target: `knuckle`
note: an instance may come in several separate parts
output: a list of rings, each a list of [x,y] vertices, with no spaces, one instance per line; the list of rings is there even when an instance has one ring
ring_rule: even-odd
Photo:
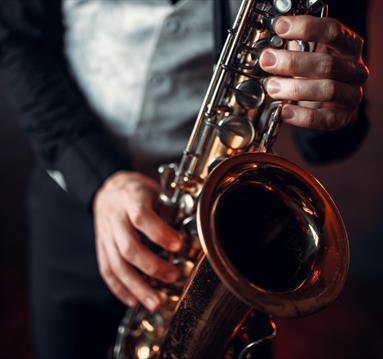
[[[295,52],[294,52],[290,54],[286,61],[286,69],[289,74],[295,74],[299,68],[299,54]]]
[[[316,123],[317,115],[316,110],[308,110],[306,114],[305,119],[308,128],[314,128]]]
[[[301,30],[301,34],[304,39],[310,39],[312,34],[312,28],[308,22],[304,22],[302,25]]]
[[[291,92],[293,99],[298,100],[300,99],[301,89],[300,85],[299,87],[299,82],[295,80],[292,80],[291,88]]]
[[[138,192],[142,189],[142,185],[140,183],[136,182],[131,182],[126,185],[126,192],[125,192],[127,196],[131,196],[133,193],[137,193]]]
[[[337,89],[336,81],[332,80],[326,80],[321,82],[321,91],[322,97],[324,101],[332,101],[336,99],[336,95]]]
[[[115,274],[116,274],[120,276],[121,276],[121,275],[124,271],[124,267],[121,261],[116,261],[113,266]]]
[[[334,19],[328,19],[327,34],[327,39],[328,43],[333,43],[337,41],[342,34],[342,24],[338,21]]]
[[[163,226],[157,226],[155,236],[153,237],[153,241],[154,241],[158,244],[167,246],[170,242],[169,234]]]
[[[109,266],[105,265],[100,265],[99,268],[100,273],[103,278],[106,279],[110,278],[112,274],[111,268]]]
[[[132,206],[132,207],[129,213],[129,216],[132,223],[136,228],[141,228],[146,217],[148,216],[150,208],[145,204],[140,202]]]
[[[131,262],[134,260],[135,254],[135,247],[132,241],[124,241],[124,242],[121,246],[121,254],[123,258],[130,262]]]
[[[358,64],[360,76],[360,83],[363,84],[366,82],[369,76],[369,70],[366,65],[363,62]]]
[[[141,301],[145,298],[149,296],[150,296],[151,292],[150,290],[146,288],[146,286],[142,283],[140,283],[135,286],[135,287],[131,289],[132,293]]]
[[[336,111],[328,110],[326,114],[324,124],[323,123],[324,130],[332,130],[336,129],[340,127],[343,127],[342,124],[339,124],[338,117],[335,112]]]
[[[142,205],[135,205],[131,211],[130,215],[130,219],[132,223],[135,227],[140,227],[142,224],[143,219],[144,215],[144,210]]]
[[[324,55],[321,60],[320,63],[320,73],[327,78],[332,78],[335,72],[335,59],[330,55]]]
[[[113,289],[114,294],[120,299],[123,300],[125,296],[124,294],[125,294],[122,288],[118,286],[114,286]]]
[[[161,274],[161,270],[160,266],[156,263],[152,263],[148,265],[147,264],[146,270],[146,274],[147,274],[152,277],[156,277]]]

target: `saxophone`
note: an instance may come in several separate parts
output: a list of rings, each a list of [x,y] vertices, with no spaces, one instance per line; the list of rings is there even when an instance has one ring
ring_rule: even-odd
[[[160,291],[163,303],[157,312],[152,313],[143,307],[128,310],[119,328],[114,353],[114,359],[170,358],[174,359],[231,358],[251,358],[252,351],[259,344],[275,336],[276,330],[270,316],[299,317],[318,311],[334,300],[342,289],[348,271],[349,253],[347,234],[341,217],[331,197],[313,176],[289,161],[270,152],[278,131],[280,113],[284,102],[271,100],[263,88],[268,75],[258,65],[259,55],[265,47],[286,48],[287,42],[278,37],[273,30],[273,22],[279,16],[308,14],[320,16],[327,16],[327,4],[320,0],[243,0],[220,56],[189,141],[179,164],[172,164],[160,167],[162,190],[159,199],[159,212],[169,223],[183,233],[185,240],[184,248],[177,254],[161,253],[181,269],[181,277],[175,284],[167,285],[148,278],[149,282]],[[302,51],[308,51],[311,45],[298,41]]]

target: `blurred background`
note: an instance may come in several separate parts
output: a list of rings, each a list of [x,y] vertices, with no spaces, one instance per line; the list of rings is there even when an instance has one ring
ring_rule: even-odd
[[[288,128],[283,129],[277,152],[307,168],[322,181],[333,196],[343,215],[349,234],[351,245],[351,272],[345,289],[338,300],[326,310],[302,320],[277,320],[279,335],[275,343],[276,359],[326,358],[383,358],[383,160],[383,123],[381,119],[383,110],[383,0],[371,0],[369,11],[368,57],[371,74],[367,87],[368,111],[371,123],[370,132],[361,149],[351,158],[343,162],[320,167],[311,167],[304,163],[295,149]],[[0,76],[0,342],[0,358],[32,358],[27,307],[26,268],[28,242],[24,204],[28,183],[28,178],[33,158],[26,138],[17,125],[17,116],[8,105],[6,88],[2,85]]]

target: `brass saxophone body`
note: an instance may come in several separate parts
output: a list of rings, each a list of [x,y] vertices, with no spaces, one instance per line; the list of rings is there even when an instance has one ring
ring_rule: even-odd
[[[258,65],[259,55],[265,47],[285,48],[288,44],[273,32],[273,22],[276,17],[286,14],[294,15],[307,14],[326,16],[327,5],[324,1],[306,0],[243,0],[220,57],[187,146],[178,165],[173,164],[160,167],[162,190],[160,197],[160,214],[185,235],[185,247],[176,255],[162,254],[180,268],[182,275],[177,284],[169,285],[151,281],[160,291],[163,301],[161,308],[152,314],[142,306],[128,311],[120,327],[114,353],[115,358],[143,359],[150,358],[248,358],[254,346],[275,335],[275,326],[267,316],[297,317],[316,312],[334,300],[342,289],[348,271],[349,253],[347,234],[341,217],[329,194],[313,176],[289,161],[270,153],[279,125],[279,116],[283,103],[269,98],[263,86],[268,76]],[[309,48],[309,44],[299,43],[304,52]]]

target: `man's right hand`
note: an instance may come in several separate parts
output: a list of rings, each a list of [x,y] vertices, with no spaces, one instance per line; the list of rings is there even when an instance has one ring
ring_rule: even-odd
[[[135,306],[139,302],[152,311],[160,305],[160,298],[158,293],[148,285],[143,277],[135,268],[150,276],[166,283],[174,282],[180,273],[176,267],[159,257],[141,243],[138,232],[142,232],[149,239],[166,250],[174,252],[178,251],[182,245],[182,237],[155,213],[154,208],[158,196],[159,186],[155,181],[138,173],[121,171],[116,173],[107,179],[101,188],[97,191],[93,205],[97,257],[99,269],[101,275],[112,292],[124,303],[129,306]]]

